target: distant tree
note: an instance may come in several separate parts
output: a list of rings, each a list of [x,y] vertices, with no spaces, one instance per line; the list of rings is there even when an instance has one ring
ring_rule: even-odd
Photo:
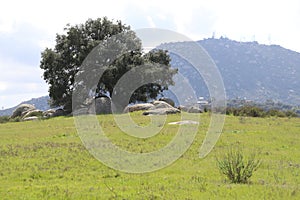
[[[83,24],[72,26],[68,25],[64,28],[65,34],[57,34],[56,39],[56,44],[54,49],[46,48],[42,53],[40,68],[44,70],[43,76],[45,80],[49,85],[49,95],[51,99],[51,106],[63,106],[67,112],[71,112],[72,108],[72,95],[74,87],[75,76],[84,60],[94,47],[95,47],[102,41],[120,33],[125,33],[130,31],[130,27],[125,25],[120,21],[110,21],[105,17],[94,20],[90,19]],[[127,72],[134,67],[148,63],[158,64],[156,73],[162,73],[166,75],[164,80],[161,85],[155,84],[147,84],[135,91],[129,102],[144,101],[156,98],[161,92],[168,89],[168,85],[173,84],[172,76],[178,71],[170,68],[170,58],[166,51],[158,50],[153,51],[143,54],[140,41],[136,50],[125,53],[113,62],[101,77],[97,86],[94,92],[94,96],[100,96],[105,93],[112,97],[112,92],[118,80]],[[155,73],[153,71],[144,73]]]

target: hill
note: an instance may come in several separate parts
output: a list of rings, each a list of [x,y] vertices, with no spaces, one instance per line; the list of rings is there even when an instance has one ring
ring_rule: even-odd
[[[37,109],[42,110],[46,110],[50,109],[50,107],[48,103],[49,99],[50,99],[49,96],[42,96],[44,97],[34,98],[30,99],[32,100],[25,101],[21,103],[14,107],[2,110],[0,110],[0,116],[10,116],[15,109],[21,104],[30,104],[34,105]]]
[[[222,76],[224,82],[226,93],[228,99],[246,99],[261,103],[271,99],[277,102],[281,102],[287,104],[300,105],[300,53],[286,49],[277,45],[263,45],[256,42],[240,42],[221,37],[220,39],[211,38],[202,40],[198,42],[208,53],[216,64]],[[179,69],[179,72],[188,78],[198,96],[209,96],[207,89],[203,80],[196,75],[195,71],[188,62],[178,56],[171,53],[172,60],[171,65]],[[185,48],[185,41],[178,43],[172,43],[164,44],[161,46],[171,46],[175,48]]]

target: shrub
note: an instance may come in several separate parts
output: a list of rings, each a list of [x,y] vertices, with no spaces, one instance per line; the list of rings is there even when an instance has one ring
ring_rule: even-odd
[[[255,106],[241,106],[243,107],[233,108],[235,107],[230,107],[226,109],[226,114],[228,115],[241,116],[258,117],[264,117],[265,115],[265,113],[263,109]]]
[[[286,117],[286,114],[284,112],[274,109],[270,109],[272,110],[267,111],[267,116],[272,116],[273,117],[277,116],[278,117]]]
[[[226,176],[232,183],[248,183],[249,179],[258,168],[259,167],[261,162],[260,160],[256,158],[257,153],[254,153],[247,157],[246,158],[243,152],[239,147],[235,148],[231,147],[225,155],[220,159],[217,158],[217,162],[220,172]]]
[[[265,110],[262,108],[256,106],[246,105],[247,106],[235,107],[227,107],[226,110],[226,114],[228,115],[254,117],[297,117],[297,113],[294,111],[290,110],[284,111],[277,109],[274,108],[274,109]]]
[[[287,111],[285,111],[285,115],[288,117],[297,117],[297,113],[293,111],[289,110]]]
[[[264,110],[258,107],[252,106],[246,106],[242,107],[239,111],[241,116],[259,117],[264,117]]]
[[[5,123],[9,121],[9,117],[7,116],[0,116],[0,123]]]
[[[10,117],[9,122],[21,122],[22,120],[22,118],[20,117],[14,117],[16,118],[11,118]]]

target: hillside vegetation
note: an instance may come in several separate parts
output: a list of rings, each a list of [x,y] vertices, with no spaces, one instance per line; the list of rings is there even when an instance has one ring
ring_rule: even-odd
[[[209,112],[201,115],[200,126],[194,142],[189,150],[178,160],[170,166],[156,172],[141,174],[130,174],[116,171],[104,165],[88,153],[77,134],[72,117],[60,117],[47,120],[0,124],[0,193],[1,199],[300,199],[300,155],[299,150],[300,118],[256,118],[227,116],[223,132],[217,144],[210,154],[204,159],[199,159],[199,148],[205,136],[210,119]],[[216,158],[222,156],[229,146],[240,146],[245,154],[259,150],[259,157],[262,163],[247,184],[231,184],[218,170]],[[102,127],[109,138],[122,148],[135,152],[149,152],[162,147],[168,143],[176,133],[178,126],[165,124],[161,132],[154,137],[143,139],[133,138],[123,134],[114,121],[112,115],[98,115]],[[149,116],[141,116],[141,112],[132,115],[135,122],[140,125],[147,125],[149,121]],[[167,122],[178,121],[181,115],[173,115],[167,117]]]
[[[299,87],[300,83],[300,53],[284,48],[278,45],[263,45],[256,42],[239,42],[222,37],[218,39],[210,38],[196,42],[204,48],[215,63],[223,79],[227,97],[228,99],[245,98],[260,103],[270,99],[281,102],[285,104],[299,105],[300,99],[300,91]],[[178,55],[171,53],[171,65],[179,69],[179,73],[188,78],[193,88],[198,96],[210,97],[205,83],[203,79],[187,61]],[[186,49],[188,45],[184,42],[168,43],[160,46],[174,49]]]

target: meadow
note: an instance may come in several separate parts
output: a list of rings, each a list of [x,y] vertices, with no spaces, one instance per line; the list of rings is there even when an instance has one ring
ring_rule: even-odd
[[[278,118],[274,117],[262,118],[227,116],[222,134],[214,148],[208,156],[203,159],[199,159],[199,148],[203,141],[210,121],[210,113],[205,113],[201,115],[199,128],[195,139],[189,150],[171,165],[154,172],[138,174],[134,174],[117,171],[106,166],[92,156],[83,145],[76,131],[73,117],[60,117],[44,120],[21,122],[0,123],[0,199],[187,199],[300,199],[300,118]],[[146,139],[138,139],[123,134],[114,121],[112,115],[99,115],[98,118],[103,128],[113,142],[123,148],[133,152],[149,152],[162,147],[168,143],[177,131],[178,126],[165,124],[160,134]],[[245,155],[257,151],[262,162],[247,184],[232,184],[220,172],[217,165],[216,158],[222,156],[230,146],[238,146],[243,148]],[[149,121],[149,116],[143,116],[138,112],[131,116],[138,125],[147,125]],[[178,121],[180,115],[169,115],[166,122]]]

